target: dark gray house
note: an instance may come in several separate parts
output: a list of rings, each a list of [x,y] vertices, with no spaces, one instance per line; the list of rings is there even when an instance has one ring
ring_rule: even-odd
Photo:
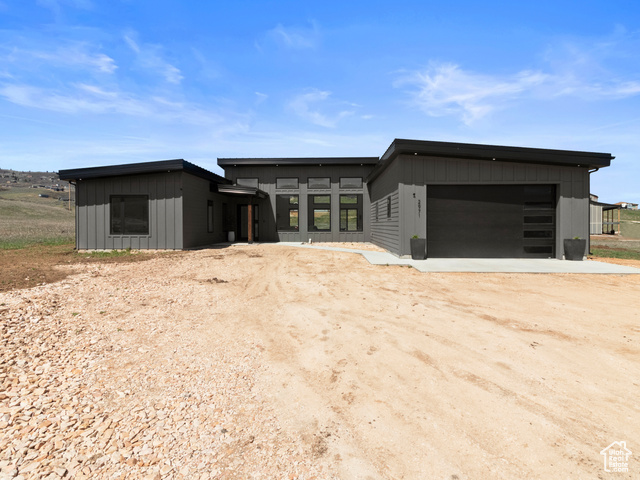
[[[410,238],[415,235],[427,239],[428,257],[454,257],[563,258],[562,239],[589,236],[589,174],[611,164],[611,154],[395,139],[382,157],[314,158],[219,158],[218,163],[225,173],[224,178],[185,161],[176,160],[60,171],[60,178],[76,183],[76,243],[78,249],[146,248],[181,249],[200,247],[226,241],[230,231],[237,240],[269,242],[286,241],[371,242],[401,256],[410,254]]]

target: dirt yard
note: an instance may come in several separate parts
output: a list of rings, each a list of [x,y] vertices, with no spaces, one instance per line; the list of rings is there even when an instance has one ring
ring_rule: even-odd
[[[131,263],[86,263],[59,267],[73,273],[56,283],[0,293],[0,478],[20,478],[413,479],[614,478],[603,470],[601,450],[615,441],[625,441],[632,452],[628,473],[615,473],[615,479],[640,477],[640,452],[640,276],[512,274],[422,274],[411,268],[371,266],[360,255],[271,245],[254,245],[153,256],[147,261]]]

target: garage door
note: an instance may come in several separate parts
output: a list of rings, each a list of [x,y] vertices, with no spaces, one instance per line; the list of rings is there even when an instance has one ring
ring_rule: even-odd
[[[555,256],[555,214],[556,198],[554,185],[428,185],[427,190],[427,255],[432,258],[444,257],[455,258],[545,258]]]

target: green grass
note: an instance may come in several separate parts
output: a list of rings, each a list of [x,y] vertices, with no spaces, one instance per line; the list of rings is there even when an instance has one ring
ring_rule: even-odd
[[[639,251],[623,249],[618,249],[604,248],[592,247],[591,252],[594,256],[598,257],[607,258],[614,258],[636,260],[640,260],[640,253]]]
[[[57,196],[64,197],[63,192],[51,192],[47,190],[22,187],[16,187],[0,191],[0,250],[19,249],[38,244],[49,245],[61,245],[73,242],[75,234],[75,227],[74,210],[68,211],[68,203],[58,200]],[[46,198],[38,197],[39,193],[46,192],[50,197]]]
[[[622,209],[621,212],[621,220],[638,221],[640,221],[640,210],[632,210]],[[614,216],[616,216],[617,218],[617,216],[614,212]]]

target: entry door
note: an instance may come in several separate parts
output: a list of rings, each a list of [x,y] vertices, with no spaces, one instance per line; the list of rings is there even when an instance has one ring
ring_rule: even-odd
[[[238,224],[239,240],[248,240],[248,204],[238,205]],[[258,205],[254,204],[252,205],[253,215],[253,238],[256,242],[259,238],[259,209]]]

